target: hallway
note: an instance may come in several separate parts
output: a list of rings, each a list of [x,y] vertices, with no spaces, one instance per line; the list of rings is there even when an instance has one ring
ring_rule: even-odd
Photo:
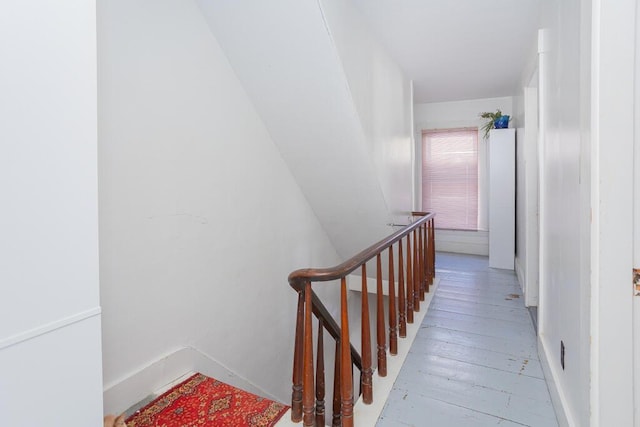
[[[378,427],[405,426],[458,426],[462,427],[491,426],[558,426],[538,356],[535,332],[528,310],[524,306],[521,290],[514,272],[489,268],[487,257],[441,253],[437,253],[436,270],[440,283],[414,343],[377,424]]]

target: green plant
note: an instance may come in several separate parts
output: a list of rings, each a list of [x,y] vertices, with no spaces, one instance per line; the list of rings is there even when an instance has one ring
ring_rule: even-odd
[[[484,132],[484,138],[487,139],[489,135],[490,130],[495,127],[495,121],[502,117],[503,115],[500,109],[497,109],[495,113],[490,112],[486,112],[480,113],[480,117],[485,119],[489,119],[481,128]]]

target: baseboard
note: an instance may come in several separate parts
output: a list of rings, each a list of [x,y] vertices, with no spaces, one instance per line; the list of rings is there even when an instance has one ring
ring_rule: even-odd
[[[528,306],[527,308],[529,312],[536,334],[537,335],[539,331],[538,328],[538,317],[537,306]]]
[[[576,426],[576,425],[564,409],[565,407],[563,395],[555,382],[556,376],[552,367],[549,362],[547,351],[542,338],[538,335],[538,352],[539,358],[547,384],[559,427],[565,427]]]
[[[274,400],[278,399],[241,376],[236,374],[219,362],[207,355],[192,347],[182,347],[152,362],[147,366],[129,375],[125,378],[105,386],[103,393],[104,413],[121,413],[135,404],[163,390],[178,379],[191,372],[199,372],[245,390]]]
[[[489,256],[489,233],[485,231],[443,230],[437,229],[435,235],[435,245],[438,251],[467,254]]]
[[[524,271],[522,267],[520,258],[516,256],[515,259],[515,270],[517,278],[522,290],[524,296],[525,288],[525,282]]]
[[[349,291],[362,292],[362,276],[351,274],[347,276],[347,284]],[[367,292],[370,294],[377,294],[377,278],[367,277]],[[389,281],[383,278],[382,280],[383,295],[388,296],[389,294]],[[397,290],[397,282],[393,281],[396,287],[395,289]]]

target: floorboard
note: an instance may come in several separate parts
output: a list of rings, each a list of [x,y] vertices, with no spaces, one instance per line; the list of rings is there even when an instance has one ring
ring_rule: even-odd
[[[488,426],[527,426],[556,427],[557,422],[537,353],[537,340],[529,312],[524,306],[521,291],[513,271],[490,269],[486,257],[438,253],[436,263],[440,284],[377,425],[381,427],[396,426],[471,427]]]

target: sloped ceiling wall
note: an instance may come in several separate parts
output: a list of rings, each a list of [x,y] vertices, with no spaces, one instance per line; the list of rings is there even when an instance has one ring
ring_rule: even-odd
[[[391,230],[386,224],[391,222],[390,210],[385,200],[374,162],[349,87],[339,55],[329,32],[320,5],[315,1],[290,0],[229,2],[198,0],[209,26],[262,119],[285,161],[341,257],[346,259],[388,234]]]
[[[105,408],[112,413],[122,411],[183,373],[202,367],[181,349],[192,348],[286,403],[291,394],[291,367],[296,315],[296,293],[287,285],[287,275],[294,269],[315,265],[335,265],[341,260],[267,130],[211,32],[194,0],[114,0],[98,3],[98,136],[100,287]],[[317,291],[333,314],[338,311],[338,286],[319,287]]]
[[[340,59],[349,88],[369,150],[371,154],[386,203],[395,223],[404,224],[407,220],[408,210],[412,205],[412,172],[414,145],[412,134],[413,89],[412,84],[403,71],[375,36],[360,12],[347,0],[320,0],[322,11]]]

